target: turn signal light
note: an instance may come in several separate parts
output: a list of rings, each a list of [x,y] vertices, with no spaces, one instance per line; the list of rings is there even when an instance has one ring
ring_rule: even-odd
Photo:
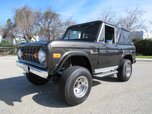
[[[39,58],[38,57],[38,53],[35,53],[34,56],[35,59]]]
[[[53,58],[61,58],[61,54],[59,53],[54,53],[53,56]]]

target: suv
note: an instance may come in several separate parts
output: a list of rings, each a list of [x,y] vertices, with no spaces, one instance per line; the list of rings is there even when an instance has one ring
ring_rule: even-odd
[[[76,105],[81,103],[86,100],[90,92],[92,85],[92,77],[100,77],[117,74],[118,79],[121,81],[127,81],[130,79],[132,72],[132,64],[135,63],[135,53],[136,55],[135,47],[132,42],[130,32],[124,29],[116,27],[110,24],[106,23],[102,21],[93,21],[95,22],[90,22],[71,26],[67,29],[62,38],[57,40],[44,42],[36,42],[32,43],[22,44],[18,47],[18,58],[17,65],[25,70],[27,79],[33,84],[37,85],[41,85],[46,84],[50,80],[54,80],[52,81],[58,82],[59,96],[66,102],[71,105]]]

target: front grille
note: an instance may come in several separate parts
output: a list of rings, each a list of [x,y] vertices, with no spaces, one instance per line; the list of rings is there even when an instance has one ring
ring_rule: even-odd
[[[31,46],[27,47],[22,47],[21,49],[23,53],[23,55],[22,59],[26,61],[37,63],[39,63],[38,56],[38,51],[39,51],[41,47],[39,46]]]

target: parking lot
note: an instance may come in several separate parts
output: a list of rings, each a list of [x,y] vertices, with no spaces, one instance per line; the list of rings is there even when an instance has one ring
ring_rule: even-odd
[[[23,73],[23,70],[17,67],[15,62],[17,58],[16,56],[8,56],[4,57],[0,57],[0,114],[61,114],[59,113],[66,114],[92,114],[96,113],[103,114],[152,114],[152,62],[144,62],[138,61],[133,67],[133,74],[131,78],[128,82],[119,82],[115,76],[105,77],[99,78],[93,80],[93,85],[91,93],[88,98],[84,103],[77,106],[71,107],[61,101],[58,97],[57,85],[51,82],[43,86],[35,86],[28,82],[26,78]]]

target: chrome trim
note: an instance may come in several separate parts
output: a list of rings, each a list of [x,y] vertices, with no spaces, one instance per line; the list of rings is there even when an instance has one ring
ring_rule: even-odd
[[[102,32],[104,28],[104,22],[103,22],[101,27],[100,30],[97,40],[97,42],[99,42],[101,35]]]
[[[116,32],[117,28],[116,27],[110,24],[106,23],[103,24],[106,26],[108,26],[114,28],[114,45],[116,42],[116,37],[117,33],[116,35],[117,30]]]
[[[126,67],[126,76],[129,77],[130,77],[132,73],[132,69],[130,64],[127,63],[125,69]]]
[[[118,68],[118,64],[117,66],[108,67],[104,68],[95,69],[95,73],[101,73],[108,72],[114,70],[116,70]]]
[[[85,76],[81,76],[77,78],[73,86],[73,91],[74,95],[78,98],[80,98],[85,97],[83,96],[87,93],[89,84],[88,81],[88,80]]]
[[[45,70],[43,70],[36,68],[33,67],[25,64],[18,61],[16,61],[16,65],[24,70],[24,66],[28,66],[28,71],[24,71],[28,73],[29,72],[30,72],[39,76],[46,79],[48,78],[48,72]]]
[[[116,42],[117,36],[117,30],[116,32],[117,28],[116,27],[110,24],[103,22],[101,27],[100,30],[97,40],[97,42],[100,42],[100,38],[103,30],[105,29],[105,25],[110,27],[114,28],[114,45],[117,41]],[[104,44],[105,42],[105,33],[104,35]]]
[[[104,77],[105,76],[117,74],[119,72],[116,70],[112,71],[111,71],[99,74],[93,76],[96,77]]]

